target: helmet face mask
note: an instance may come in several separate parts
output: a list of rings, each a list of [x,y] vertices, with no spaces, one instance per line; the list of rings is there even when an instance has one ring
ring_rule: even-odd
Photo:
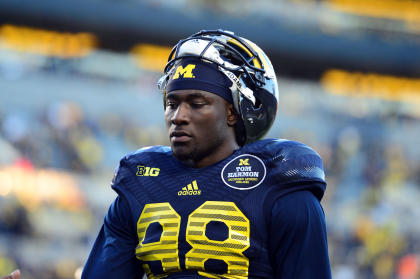
[[[158,83],[159,88],[166,94],[166,85],[180,59],[191,57],[199,58],[205,61],[217,64],[220,71],[226,75],[233,83],[231,88],[234,106],[241,119],[235,128],[238,144],[242,145],[259,139],[265,135],[273,124],[277,110],[278,100],[278,90],[276,77],[270,61],[263,51],[255,44],[228,31],[218,30],[201,31],[181,41],[173,48],[164,71],[164,74]]]

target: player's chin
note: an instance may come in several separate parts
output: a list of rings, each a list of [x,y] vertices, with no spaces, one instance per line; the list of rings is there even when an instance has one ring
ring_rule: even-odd
[[[184,160],[189,158],[192,154],[192,149],[190,145],[188,144],[182,143],[184,144],[171,142],[171,147],[173,155],[179,160]]]

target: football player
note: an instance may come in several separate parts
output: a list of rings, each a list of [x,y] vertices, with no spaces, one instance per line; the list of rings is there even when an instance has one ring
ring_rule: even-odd
[[[148,278],[331,278],[324,213],[320,203],[326,187],[322,161],[316,152],[302,143],[281,139],[260,139],[270,129],[276,114],[278,102],[278,90],[276,78],[271,62],[260,48],[250,41],[226,31],[217,30],[199,32],[179,42],[172,50],[159,85],[163,93],[166,124],[171,147],[155,146],[141,149],[121,159],[111,186],[119,194],[110,207],[83,271],[82,278],[141,278],[146,274]]]

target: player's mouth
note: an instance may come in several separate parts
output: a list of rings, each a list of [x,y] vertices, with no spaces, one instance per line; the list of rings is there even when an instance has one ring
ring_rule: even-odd
[[[174,131],[170,133],[170,138],[173,143],[181,143],[189,141],[191,139],[191,135],[189,133],[179,130],[181,131]]]

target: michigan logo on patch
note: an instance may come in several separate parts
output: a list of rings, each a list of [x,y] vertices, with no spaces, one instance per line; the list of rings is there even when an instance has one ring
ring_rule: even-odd
[[[235,158],[225,165],[221,173],[221,177],[224,183],[228,186],[235,189],[242,190],[248,190],[256,187],[262,183],[265,178],[266,174],[266,168],[262,160],[256,156],[249,154],[244,154]]]

